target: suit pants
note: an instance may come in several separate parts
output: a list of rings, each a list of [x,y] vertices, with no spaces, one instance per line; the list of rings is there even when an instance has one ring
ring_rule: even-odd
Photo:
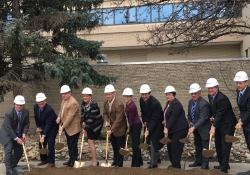
[[[123,167],[123,161],[124,157],[119,153],[120,148],[124,148],[125,144],[125,135],[116,137],[116,136],[113,135],[113,132],[111,135],[111,144],[113,148],[113,151],[114,155],[113,160],[116,166]]]
[[[139,124],[133,124],[131,132],[132,147],[133,151],[131,166],[132,167],[140,167],[143,163],[141,153],[141,149],[139,149],[140,139],[141,131],[142,127],[142,123],[137,123]]]
[[[74,163],[74,161],[76,161],[78,157],[78,141],[80,133],[80,132],[75,134],[71,136],[68,135],[66,131],[65,130],[65,134],[67,139],[68,150],[70,159],[68,160],[72,163]]]
[[[229,159],[232,143],[229,143],[225,141],[225,138],[226,134],[222,134],[218,131],[219,129],[216,130],[215,135],[215,145],[218,159],[220,167],[222,172],[227,172],[228,165],[229,163]],[[232,132],[228,134],[231,135],[233,135],[233,132]]]
[[[174,133],[169,134],[168,136],[172,141],[168,144],[167,145],[169,158],[171,163],[174,168],[181,168],[181,160],[184,144],[185,143],[181,143],[179,140],[186,137],[187,135],[188,129],[189,128],[178,131]]]
[[[195,151],[196,149],[195,160],[196,163],[201,163],[203,167],[204,166],[208,167],[209,165],[209,159],[204,157],[202,154],[203,148],[204,148],[208,149],[209,147],[209,139],[207,140],[203,140],[201,136],[198,131],[199,130],[194,130],[194,132],[193,133],[195,137],[194,136]],[[207,134],[209,134],[208,132]]]
[[[7,144],[4,147],[4,155],[5,153],[4,159],[6,168],[6,172],[7,172],[15,166],[17,165],[22,156],[23,152],[23,150],[22,145],[19,144],[15,141],[11,139],[12,140],[9,140]],[[14,150],[14,153],[12,153],[12,150]]]
[[[49,133],[48,136],[47,134],[44,140],[43,146],[45,149],[48,143],[48,145],[49,153],[47,154],[40,154],[40,158],[42,162],[43,161],[47,160],[49,164],[50,163],[54,164],[55,162],[55,147],[54,149],[55,143],[55,139],[57,134],[57,130],[56,132]],[[39,148],[41,148],[41,144],[39,141]]]
[[[245,138],[247,146],[247,147],[250,151],[250,132],[246,131],[243,129],[243,131]]]

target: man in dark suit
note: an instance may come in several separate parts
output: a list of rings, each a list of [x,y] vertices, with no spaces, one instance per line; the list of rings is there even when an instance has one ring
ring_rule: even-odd
[[[55,147],[54,149],[55,143],[55,139],[58,132],[58,125],[56,122],[57,116],[51,106],[47,104],[46,99],[46,97],[44,93],[38,93],[36,96],[36,100],[37,104],[34,105],[34,116],[36,124],[37,129],[36,132],[42,135],[41,140],[40,138],[39,148],[42,148],[41,143],[42,143],[45,149],[48,142],[48,147],[49,151],[48,155],[46,154],[40,154],[40,156],[41,162],[37,165],[40,166],[48,163],[50,164],[46,167],[55,167]]]
[[[215,137],[215,145],[218,159],[219,163],[219,166],[215,166],[214,168],[218,169],[223,172],[228,173],[229,165],[229,159],[232,143],[229,143],[225,141],[225,137],[228,133],[228,135],[233,135],[234,133],[234,129],[237,122],[235,115],[233,111],[231,103],[226,95],[225,95],[220,91],[219,90],[219,85],[218,81],[214,78],[209,78],[206,83],[206,87],[208,88],[208,95],[210,106],[211,114],[210,112],[211,119],[209,120],[213,121],[213,124],[210,131]]]
[[[13,108],[6,112],[2,126],[0,132],[0,142],[4,147],[5,160],[4,158],[6,169],[6,174],[9,175],[14,175],[18,174],[12,169],[16,167],[23,153],[22,143],[26,142],[26,135],[28,131],[30,122],[29,119],[29,112],[28,110],[24,108],[25,102],[25,100],[23,96],[19,95],[17,95],[14,100],[14,108]],[[12,152],[14,149],[14,153]]]
[[[201,169],[209,169],[209,159],[202,156],[202,152],[203,148],[209,149],[209,135],[210,127],[211,127],[209,115],[210,111],[210,107],[208,102],[203,98],[201,96],[201,88],[198,83],[193,83],[190,87],[189,93],[191,94],[191,98],[188,104],[188,119],[191,127],[190,127],[189,131],[190,135],[192,132],[194,135],[194,141],[196,153],[195,157],[195,161],[194,163],[189,165],[189,167],[192,167],[201,166]]]
[[[237,72],[234,78],[235,83],[236,81],[237,91],[237,96],[236,100],[240,111],[240,117],[241,121],[237,124],[235,128],[240,129],[243,127],[243,131],[248,149],[250,150],[250,89],[248,85],[248,76],[245,71],[241,71]],[[250,175],[250,171],[246,171],[248,172],[243,172],[236,174],[239,175]]]
[[[123,167],[123,158],[124,158],[119,152],[120,148],[124,148],[125,144],[125,134],[127,129],[127,125],[125,113],[123,104],[120,100],[115,97],[115,89],[113,85],[110,84],[105,87],[104,94],[105,92],[106,99],[104,103],[103,113],[103,117],[105,122],[105,127],[111,126],[110,130],[107,131],[108,136],[111,136],[111,144],[113,148],[113,152],[114,154],[112,166],[121,167]]]
[[[147,136],[150,144],[150,149],[151,163],[149,167],[148,168],[150,169],[159,167],[157,166],[158,160],[158,152],[163,146],[164,145],[159,142],[160,139],[164,137],[163,131],[163,127],[162,123],[163,119],[163,111],[161,106],[159,102],[156,98],[151,95],[151,91],[150,87],[146,84],[143,84],[140,88],[141,98],[140,96],[140,101],[141,115],[144,126],[148,128],[147,129],[144,134]]]

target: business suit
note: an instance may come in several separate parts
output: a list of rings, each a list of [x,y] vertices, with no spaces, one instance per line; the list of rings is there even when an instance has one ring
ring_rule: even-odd
[[[207,167],[208,169],[209,159],[202,156],[202,152],[203,148],[209,149],[209,132],[211,127],[209,115],[210,113],[210,108],[209,103],[203,98],[201,97],[200,96],[196,102],[196,105],[194,113],[194,120],[193,127],[195,127],[195,129],[193,133],[195,137],[194,136],[194,141],[196,152],[195,159],[195,163],[200,164],[202,164],[202,167]],[[192,116],[191,112],[193,101],[191,98],[188,104],[188,114],[189,124],[190,122],[192,123]]]
[[[222,93],[222,92],[218,91],[214,98],[210,95],[208,95],[210,106],[211,112],[211,116],[215,117],[214,118],[213,126],[216,128],[215,133],[215,145],[218,159],[220,166],[220,170],[227,173],[227,171],[229,159],[230,152],[232,144],[225,141],[225,136],[226,134],[231,135],[233,135],[237,121],[234,113],[232,109],[232,106],[227,96]]]
[[[240,103],[238,103],[238,100],[240,91],[238,89],[236,90],[237,94],[237,96],[236,100],[240,111],[240,115],[241,121],[243,124],[243,130],[247,146],[250,151],[250,87],[248,86],[246,86],[246,88],[240,100]]]
[[[69,158],[70,156],[69,162],[68,160],[70,166],[73,166],[74,162],[77,160],[78,154],[78,149],[77,145],[81,129],[81,119],[79,105],[75,98],[73,96],[69,96],[71,97],[66,101],[62,100],[60,111],[58,116],[61,117],[61,121],[63,125],[65,131],[66,139],[67,137],[67,142],[69,153]]]
[[[179,140],[186,137],[188,132],[189,127],[187,118],[185,116],[185,112],[182,105],[178,99],[174,98],[174,99],[171,103],[167,103],[165,108],[164,109],[164,115],[166,123],[166,127],[168,130],[168,137],[173,141],[167,145],[169,158],[171,163],[174,168],[181,168],[181,164],[180,163],[184,145],[184,143],[179,142]]]
[[[41,111],[37,103],[34,106],[34,116],[37,128],[41,128],[42,129],[41,135],[45,135],[44,143],[43,144],[43,145],[45,149],[48,142],[48,147],[49,151],[48,155],[46,154],[40,154],[40,157],[41,161],[48,161],[48,163],[54,164],[55,162],[55,147],[54,149],[55,143],[55,139],[58,132],[58,125],[56,122],[57,116],[54,111],[52,107],[50,105],[46,104]],[[39,141],[39,148],[41,148],[41,144]]]
[[[152,166],[156,166],[158,161],[158,152],[163,146],[164,145],[158,141],[164,137],[162,121],[163,121],[163,113],[162,108],[159,102],[154,96],[150,95],[149,99],[145,102],[141,96],[140,99],[140,103],[141,115],[143,123],[145,123],[146,121],[148,132],[149,130],[149,134],[147,138],[151,147],[150,146],[151,164]]]
[[[126,117],[125,115],[124,106],[122,102],[118,99],[114,97],[115,98],[111,107],[111,111],[109,111],[109,106],[108,101],[107,99],[104,103],[103,117],[105,122],[109,122],[110,123],[112,132],[111,137],[111,142],[113,149],[114,154],[113,161],[114,161],[113,164],[114,165],[121,167],[123,166],[123,156],[119,153],[119,149],[122,148],[124,148],[125,144],[125,133],[127,129]]]
[[[15,108],[13,108],[6,112],[4,119],[0,132],[0,142],[4,147],[5,160],[6,172],[7,172],[17,165],[23,153],[23,150],[22,145],[18,144],[14,139],[17,137],[21,138],[23,134],[27,134],[29,127],[30,122],[29,119],[29,112],[27,109],[23,108],[21,111],[21,123],[20,121],[21,132],[20,134],[16,133],[18,132],[17,127],[18,129],[18,117]],[[14,150],[14,154],[12,154],[12,150]]]

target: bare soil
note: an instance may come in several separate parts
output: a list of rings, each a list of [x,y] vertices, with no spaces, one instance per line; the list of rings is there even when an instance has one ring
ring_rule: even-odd
[[[29,172],[25,172],[24,175],[38,175],[42,174],[51,175],[77,175],[81,174],[90,175],[149,175],[153,174],[162,175],[211,175],[224,175],[226,174],[214,169],[210,170],[203,170],[195,168],[196,169],[188,170],[184,170],[172,168],[164,169],[157,168],[155,169],[133,168],[124,167],[120,168],[110,167],[100,167],[87,166],[89,167],[77,168],[79,169],[63,167],[59,168],[39,168],[33,169]]]

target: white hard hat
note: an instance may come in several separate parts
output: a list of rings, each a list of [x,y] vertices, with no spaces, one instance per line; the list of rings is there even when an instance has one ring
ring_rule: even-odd
[[[206,83],[206,86],[205,87],[209,88],[210,87],[214,87],[219,85],[218,81],[214,78],[209,78]]]
[[[242,71],[238,71],[240,72],[237,72],[234,78],[234,81],[238,81],[241,82],[245,81],[249,79],[247,74],[245,73],[247,72]]]
[[[87,87],[83,89],[82,94],[87,94],[92,95],[92,90],[89,88]]]
[[[122,95],[133,95],[133,90],[130,88],[125,88]]]
[[[67,85],[63,85],[61,88],[60,93],[66,93],[71,91],[70,87]]]
[[[24,105],[25,103],[25,98],[21,95],[17,95],[14,100],[13,102],[18,105]]]
[[[151,92],[151,90],[149,86],[150,85],[144,84],[140,87],[140,93],[147,93]]]
[[[175,88],[172,86],[167,86],[165,89],[165,93],[174,92],[176,92]]]
[[[104,93],[108,93],[116,91],[115,90],[115,89],[113,85],[110,84],[106,86],[104,92]]]
[[[45,100],[46,98],[45,94],[43,93],[38,93],[36,96],[36,102],[40,102]]]
[[[201,88],[199,84],[195,83],[194,83],[190,85],[189,93],[195,93],[201,90]]]

